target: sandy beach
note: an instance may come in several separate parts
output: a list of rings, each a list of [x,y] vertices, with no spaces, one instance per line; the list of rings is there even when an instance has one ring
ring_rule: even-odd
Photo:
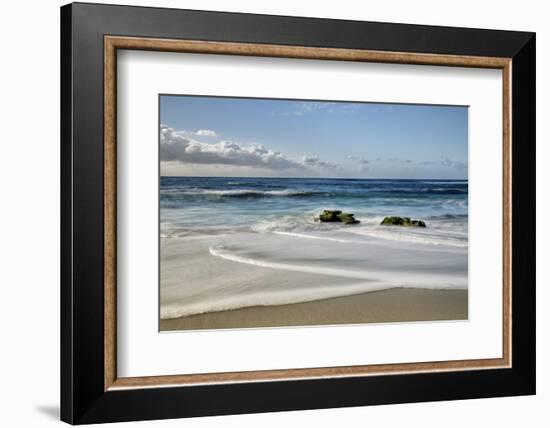
[[[308,302],[274,306],[258,306],[226,311],[208,313],[172,319],[161,320],[160,325],[161,331],[258,327],[287,326],[328,325],[370,323],[421,321],[464,320],[468,318],[468,290],[430,290],[397,288],[392,289]]]

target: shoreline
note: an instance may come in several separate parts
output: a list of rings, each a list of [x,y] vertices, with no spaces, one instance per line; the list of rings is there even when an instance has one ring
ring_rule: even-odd
[[[410,294],[432,296],[431,290],[467,290],[467,253],[466,249],[431,245],[422,245],[351,234],[337,230],[314,235],[318,239],[306,239],[269,233],[249,232],[223,236],[212,235],[201,239],[169,238],[161,239],[161,270],[160,313],[162,320],[255,307],[260,309],[256,315],[260,319],[273,309],[300,303],[322,301],[338,302],[337,298],[352,296],[356,299],[364,293],[401,288],[424,290],[416,293],[390,291],[399,299],[408,300]],[[335,242],[324,244],[322,240],[345,237],[345,243]],[[276,322],[285,322],[283,316],[271,317]],[[396,305],[383,301],[381,306],[390,308]],[[302,316],[292,323],[309,322]],[[364,322],[364,316],[356,316],[359,322]],[[375,295],[370,295],[365,304],[369,303]],[[345,312],[350,304],[338,309]],[[332,307],[326,307],[325,312],[333,312]],[[406,318],[417,320],[417,315]],[[296,318],[291,312],[287,317]],[[396,313],[397,321],[402,318]],[[317,302],[312,310],[319,306]]]
[[[411,288],[394,288],[385,290],[367,292],[348,296],[330,298],[298,303],[268,306],[254,306],[230,310],[204,313],[177,318],[160,320],[160,331],[169,331],[274,327],[324,326],[334,325],[421,321],[428,322],[457,320],[468,320],[468,290],[447,290]]]

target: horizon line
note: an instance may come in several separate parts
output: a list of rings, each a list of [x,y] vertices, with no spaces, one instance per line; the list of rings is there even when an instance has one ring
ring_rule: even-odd
[[[160,174],[159,177],[176,178],[220,178],[243,179],[317,179],[321,180],[325,179],[340,180],[426,180],[465,181],[469,181],[468,178],[395,178],[357,177],[305,177],[283,176],[277,177],[255,176],[223,176],[211,175],[207,176],[179,175],[164,175]]]

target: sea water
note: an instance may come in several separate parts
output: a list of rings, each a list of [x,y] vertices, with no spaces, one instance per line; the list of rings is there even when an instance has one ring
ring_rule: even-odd
[[[232,233],[239,230],[248,230],[267,233],[294,234],[307,238],[323,238],[323,232],[336,229],[346,233],[425,243],[436,245],[440,244],[467,246],[468,214],[468,182],[464,180],[420,180],[376,179],[262,178],[160,177],[160,192],[161,237],[174,237],[195,234]],[[353,226],[321,223],[316,220],[323,209],[337,209],[353,213],[361,223]],[[427,228],[412,228],[379,226],[384,216],[405,216],[426,221]]]

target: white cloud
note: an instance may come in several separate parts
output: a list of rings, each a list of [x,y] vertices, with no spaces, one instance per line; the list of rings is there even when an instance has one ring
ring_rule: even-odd
[[[312,155],[307,155],[302,157],[301,163],[305,166],[317,167],[330,168],[335,168],[337,165],[334,163],[326,161],[323,161],[318,158],[318,156]]]
[[[336,103],[330,102],[303,102],[305,103],[298,104],[293,112],[294,115],[301,116],[313,112],[321,110],[327,110],[331,108]]]
[[[194,134],[198,136],[211,137],[216,137],[217,135],[217,133],[215,131],[207,129],[200,129]]]
[[[413,161],[409,159],[395,158],[379,158],[369,159],[361,157],[353,156],[348,156],[348,159],[353,160],[357,162],[362,165],[365,165],[377,163],[391,164],[400,163],[413,163]]]
[[[445,167],[459,170],[463,170],[467,169],[467,162],[455,161],[445,156],[438,161],[422,161],[418,162],[402,158],[380,158],[368,159],[351,155],[347,158],[356,162],[363,166],[378,164],[390,165],[393,164],[407,164],[416,165],[424,167]]]
[[[458,161],[454,161],[448,158],[449,157],[444,157],[441,162],[444,166],[450,167],[461,170],[467,168],[467,164],[464,162]]]
[[[446,156],[442,157],[440,161],[428,161],[420,162],[421,165],[426,166],[442,166],[459,170],[463,170],[467,169],[468,166],[466,162],[452,160]]]
[[[308,101],[296,105],[294,109],[290,114],[297,116],[302,116],[306,115],[310,113],[318,112],[322,111],[328,113],[350,113],[360,108],[361,104],[357,103],[339,102],[322,102]]]
[[[225,165],[242,166],[275,170],[286,170],[293,169],[334,167],[334,164],[320,160],[317,156],[305,156],[300,160],[291,159],[280,152],[267,148],[260,144],[244,144],[227,140],[210,144],[194,140],[188,137],[186,133],[177,131],[161,124],[160,147],[160,160],[166,162],[176,162],[184,164]]]

